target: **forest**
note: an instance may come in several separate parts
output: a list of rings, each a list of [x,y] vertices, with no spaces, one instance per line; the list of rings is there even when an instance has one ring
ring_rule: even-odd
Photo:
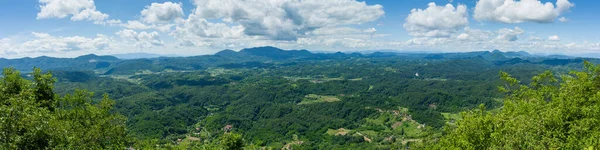
[[[314,53],[304,50],[283,50],[273,47],[257,47],[238,51],[225,50],[213,55],[124,60],[109,56],[88,55],[75,58],[53,58],[47,57],[16,59],[0,59],[0,66],[5,68],[0,79],[0,105],[1,149],[202,149],[585,149],[600,148],[600,94],[600,68],[598,59],[557,56],[538,56],[520,52],[487,51],[463,53],[389,53],[377,52],[368,54],[354,53]]]

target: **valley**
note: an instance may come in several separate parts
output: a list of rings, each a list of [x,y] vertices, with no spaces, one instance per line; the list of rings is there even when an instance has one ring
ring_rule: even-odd
[[[435,54],[416,54],[376,53],[368,54],[350,53],[314,54],[307,51],[286,51],[272,47],[258,47],[235,52],[225,51],[212,55],[177,58],[164,57],[149,59],[120,60],[109,56],[89,55],[67,60],[46,58],[41,60],[57,79],[55,92],[61,95],[73,92],[77,89],[85,89],[95,93],[94,97],[99,98],[106,93],[112,99],[116,100],[115,112],[127,117],[127,134],[139,140],[156,140],[160,145],[183,139],[192,144],[201,144],[209,141],[201,139],[216,139],[223,133],[220,129],[227,125],[233,126],[232,132],[241,134],[246,143],[259,147],[280,149],[287,147],[327,149],[350,147],[376,148],[416,146],[423,144],[423,140],[439,138],[444,127],[453,126],[460,117],[459,112],[475,108],[481,104],[490,109],[497,109],[503,104],[498,99],[503,97],[496,87],[502,83],[498,72],[503,71],[513,74],[527,84],[528,78],[547,70],[563,72],[563,68],[576,69],[583,65],[579,58],[565,60],[527,55],[511,56],[499,51],[483,52]],[[15,68],[26,68],[39,65],[36,60],[29,64],[19,63]],[[72,63],[73,68],[66,69],[54,61]],[[10,60],[0,64],[11,66]],[[194,129],[203,129],[199,133]],[[90,58],[96,61],[85,61]],[[599,61],[593,58],[588,61]]]

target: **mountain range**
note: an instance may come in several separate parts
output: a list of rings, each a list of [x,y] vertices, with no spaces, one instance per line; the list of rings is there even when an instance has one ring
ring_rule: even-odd
[[[207,55],[184,57],[166,57],[161,55],[144,53],[109,56],[100,56],[92,54],[80,56],[75,58],[56,58],[43,56],[34,58],[6,59],[0,58],[0,67],[4,68],[9,67],[13,67],[19,70],[26,71],[32,70],[33,67],[38,67],[49,70],[82,70],[93,71],[99,74],[130,74],[144,70],[155,71],[162,71],[166,69],[177,70],[197,70],[212,67],[258,67],[273,66],[274,62],[287,62],[311,60],[345,59],[379,57],[388,57],[393,59],[481,59],[492,62],[496,65],[522,63],[535,63],[562,64],[572,62],[581,62],[583,59],[564,56],[542,56],[532,55],[524,51],[514,52],[503,52],[498,50],[488,51],[481,51],[458,53],[408,53],[386,52],[374,52],[367,54],[363,54],[358,52],[350,53],[344,53],[340,52],[332,53],[313,53],[307,50],[285,50],[274,47],[269,46],[265,47],[246,48],[239,51],[227,50],[223,50],[213,55]],[[137,58],[139,57],[154,57],[152,58]]]

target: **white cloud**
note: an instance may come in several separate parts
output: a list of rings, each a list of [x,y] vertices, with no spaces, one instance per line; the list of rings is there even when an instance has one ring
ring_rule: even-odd
[[[403,26],[412,36],[423,37],[448,37],[452,34],[468,25],[467,13],[467,9],[465,5],[459,5],[455,8],[452,4],[448,4],[444,6],[437,6],[435,3],[431,2],[426,9],[412,9],[406,20],[405,24]]]
[[[157,46],[163,46],[164,42],[160,39],[159,33],[155,31],[153,32],[147,32],[143,31],[139,33],[135,31],[127,29],[125,29],[115,33],[115,34],[120,36],[121,38],[133,43],[136,47],[143,48],[147,48]]]
[[[529,41],[542,41],[543,39],[543,38],[536,36],[530,36],[529,39]]]
[[[110,20],[102,21],[98,23],[99,22],[94,22],[97,24],[112,26],[118,26],[122,25],[122,21],[120,20],[112,19]]]
[[[367,28],[369,29],[365,29],[363,32],[371,34],[373,34],[378,31],[374,28]]]
[[[490,21],[506,23],[517,23],[528,22],[547,23],[554,22],[555,19],[563,13],[569,10],[569,9],[575,5],[567,0],[557,0],[556,6],[549,2],[543,3],[539,0],[519,0],[521,1],[513,0],[479,0],[476,5],[474,13],[474,19],[481,21]]]
[[[479,42],[493,40],[492,37],[496,37],[497,35],[497,33],[491,31],[476,29],[472,29],[469,27],[465,27],[464,29],[464,33],[459,34],[456,38],[460,40],[465,40],[475,42]]]
[[[1,38],[0,41],[0,54],[3,54],[1,55],[0,56],[8,56],[9,54],[8,55],[8,50],[12,47],[11,42],[12,41],[8,38]]]
[[[513,28],[515,29],[510,29],[504,28],[497,31],[498,34],[497,39],[499,39],[507,41],[516,41],[519,39],[518,36],[524,34],[525,32],[525,31],[518,27]]]
[[[325,27],[358,24],[374,21],[383,16],[384,13],[382,5],[368,5],[364,2],[360,2],[353,0],[329,0],[325,1],[317,0],[306,0],[302,1],[292,0],[271,0],[267,1],[261,0],[249,0],[245,1],[231,0],[195,0],[196,9],[193,13],[194,19],[199,20],[198,18],[207,20],[214,19],[220,19],[227,23],[241,25],[245,34],[249,36],[259,36],[277,40],[295,40],[299,37],[303,37],[308,32]]]
[[[560,40],[559,36],[555,35],[551,36],[550,37],[549,35],[548,40],[553,41],[560,41]]]
[[[458,41],[459,40],[465,40],[469,38],[469,34],[463,33],[457,36]]]
[[[560,22],[567,22],[570,20],[566,19],[568,18],[562,17],[558,19]]]
[[[193,14],[191,14],[188,19],[184,20],[179,26],[175,27],[174,31],[169,34],[179,40],[183,45],[192,46],[204,46],[209,45],[214,42],[206,42],[207,40],[211,41],[216,40],[224,40],[222,41],[231,40],[238,40],[242,38],[249,38],[244,33],[244,27],[240,25],[230,26],[224,23],[213,23],[208,21]]]
[[[121,25],[124,27],[130,29],[140,30],[144,30],[152,28],[152,27],[141,22],[136,20],[132,20],[134,21],[129,21],[126,23]]]
[[[599,43],[572,43],[552,42],[553,37],[543,38],[532,35],[517,27],[509,29],[489,30],[473,29],[469,28],[468,11],[466,5],[437,5],[431,2],[427,8],[412,10],[403,26],[414,38],[406,41],[396,41],[391,38],[381,38],[388,36],[369,26],[354,26],[366,23],[376,21],[385,14],[381,5],[369,5],[357,0],[219,0],[193,0],[194,8],[189,15],[184,14],[181,3],[166,2],[150,4],[140,11],[139,18],[134,20],[109,20],[108,15],[96,10],[93,0],[40,0],[40,11],[37,19],[69,17],[73,20],[90,20],[97,24],[112,26],[119,26],[124,28],[113,35],[119,41],[100,34],[95,37],[85,37],[75,36],[59,37],[44,33],[31,33],[32,40],[24,41],[20,39],[0,39],[0,56],[34,56],[34,54],[54,54],[58,55],[69,52],[120,53],[139,51],[158,53],[176,53],[186,55],[208,54],[224,49],[234,49],[270,45],[287,49],[338,50],[343,51],[375,49],[458,51],[488,50],[492,49],[537,51],[554,50],[559,52],[568,50],[577,51],[600,49]],[[562,14],[574,6],[567,0],[559,0],[555,3],[543,3],[538,0],[478,0],[474,15],[477,20],[501,22],[506,23],[568,21]],[[159,37],[169,35],[175,39],[175,43],[167,43]],[[378,21],[376,26],[382,26],[383,22]]]
[[[562,13],[568,11],[569,11],[570,8],[575,6],[575,5],[567,0],[557,0],[556,4],[556,8],[557,12]]]
[[[350,50],[355,49],[370,49],[380,47],[386,45],[386,43],[377,40],[377,38],[387,36],[382,34],[376,34],[376,28],[359,29],[347,27],[328,27],[326,28],[321,28],[307,33],[308,37],[299,38],[295,44],[306,47],[316,47],[323,46],[328,47],[332,49]]]
[[[2,48],[0,48],[0,53],[5,53],[4,57],[19,56],[33,56],[43,54],[59,54],[72,52],[77,53],[94,53],[101,52],[105,50],[109,49],[114,41],[104,35],[100,34],[93,38],[89,38],[80,36],[68,36],[66,37],[49,35],[48,33],[44,33],[32,32],[33,38],[32,40],[28,40],[20,43],[16,43],[7,38],[0,40],[0,45],[2,45]]]
[[[167,23],[173,21],[177,19],[181,19],[184,15],[181,3],[163,2],[165,3],[153,3],[149,6],[145,6],[147,7],[145,9],[141,11],[141,20],[147,23]]]
[[[524,50],[531,53],[562,54],[596,53],[596,51],[600,50],[600,43],[594,43],[585,41],[581,42],[564,44],[560,42],[552,41],[560,38],[552,36],[546,40],[537,36],[533,33],[529,33],[518,27],[511,29],[506,28],[495,31],[482,30],[478,29],[473,29],[466,27],[463,33],[446,38],[426,37],[417,37],[396,45],[394,49],[411,50],[415,50],[419,51],[426,50],[441,52],[457,52],[476,51],[498,49],[505,51],[519,51]],[[518,40],[522,38],[527,40]]]
[[[40,0],[40,11],[37,15],[37,19],[62,18],[66,17],[71,16],[71,20],[76,21],[86,20],[91,21],[95,21],[100,22],[108,18],[108,15],[96,10],[96,8],[93,0]]]

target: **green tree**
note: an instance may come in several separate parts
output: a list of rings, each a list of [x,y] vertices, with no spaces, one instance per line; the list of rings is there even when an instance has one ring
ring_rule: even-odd
[[[230,133],[225,133],[220,139],[221,147],[227,150],[239,150],[243,149],[244,146],[244,142],[241,135],[240,134]]]
[[[55,80],[50,73],[42,74],[40,68],[35,68],[32,74],[33,82],[22,78],[20,72],[12,68],[8,68],[3,70],[3,76],[0,80],[0,149],[120,149],[124,148],[125,138],[125,117],[111,112],[114,102],[105,95],[103,99],[95,104],[92,100],[92,93],[79,90],[73,94],[60,98],[53,93],[53,85]]]
[[[57,79],[53,78],[52,79],[52,75],[49,71],[45,74],[43,74],[40,68],[34,68],[34,72],[32,73],[34,82],[33,82],[35,87],[34,88],[35,97],[36,101],[40,104],[40,107],[42,107],[46,108],[51,111],[55,110],[54,109],[55,99],[55,95],[53,91],[53,86]]]
[[[498,89],[507,93],[503,106],[497,114],[486,110],[483,105],[478,109],[462,113],[462,119],[457,122],[457,128],[447,129],[444,136],[430,149],[579,149],[600,147],[600,98],[600,67],[585,61],[585,69],[581,71],[573,71],[566,75],[562,75],[560,84],[552,73],[548,71],[532,78],[532,82],[528,85],[521,85],[519,81],[506,73],[501,72],[501,78],[506,81],[505,85]]]

